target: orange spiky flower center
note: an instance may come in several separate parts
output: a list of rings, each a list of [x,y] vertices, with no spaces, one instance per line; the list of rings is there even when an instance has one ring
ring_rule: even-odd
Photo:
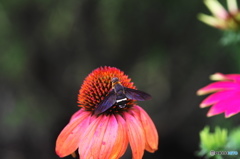
[[[86,77],[79,91],[78,100],[79,106],[85,108],[85,110],[94,112],[95,109],[100,103],[108,94],[112,89],[113,88],[112,83],[112,78],[116,77],[118,78],[120,83],[125,87],[129,88],[136,89],[136,88],[131,81],[131,79],[121,71],[118,69],[114,67],[110,67],[104,66],[106,67],[100,67],[96,69]],[[117,104],[116,103],[110,108],[106,111],[105,110],[104,114],[108,114],[119,113],[128,109],[133,106],[134,102],[133,100],[128,99],[127,103],[125,108],[119,108]]]

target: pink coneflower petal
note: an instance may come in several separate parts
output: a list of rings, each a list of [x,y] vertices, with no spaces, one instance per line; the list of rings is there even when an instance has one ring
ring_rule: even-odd
[[[240,75],[238,74],[229,74],[224,76],[228,79],[236,82],[240,82]]]
[[[240,82],[240,75],[238,74],[229,74],[225,75],[221,73],[216,73],[210,76],[211,81],[212,80],[217,80],[221,81],[219,80],[223,81],[226,80],[230,80],[238,82]]]
[[[60,157],[64,157],[71,154],[72,153],[77,149],[80,137],[79,133],[81,132],[81,125],[87,124],[87,121],[89,117],[90,113],[91,112],[87,112],[80,110],[76,113],[80,116],[76,117],[75,115],[75,118],[71,120],[69,124],[65,127],[59,135],[56,142],[56,152]]]
[[[228,105],[222,105],[222,103],[218,103],[214,105],[213,105],[208,112],[207,115],[209,117],[222,113],[226,110],[227,106]]]
[[[92,143],[92,146],[89,142],[89,150],[88,154],[91,154],[91,158],[92,157],[95,159],[100,158],[105,159],[105,157],[103,156],[105,152],[102,149],[102,147],[104,147],[108,144],[107,141],[104,141],[104,138],[107,128],[110,118],[106,116],[103,116],[101,120],[97,126],[95,130],[94,135],[90,140],[86,140]],[[89,157],[90,159],[90,156]]]
[[[229,117],[239,112],[240,99],[238,99],[236,100],[235,96],[234,96],[230,98],[217,103],[211,107],[207,115],[208,116],[210,117],[211,116],[219,114],[225,112],[225,117]]]
[[[100,116],[92,122],[89,126],[90,128],[85,131],[80,142],[82,145],[80,143],[79,147],[82,146],[83,148],[81,149],[79,148],[79,151],[81,158],[91,158],[98,159],[96,158],[107,159],[112,158],[110,155],[111,153],[117,137],[118,126],[117,121],[114,115],[110,115],[112,116]]]
[[[240,85],[238,83],[234,83],[229,81],[222,81],[218,82],[215,82],[204,87],[198,90],[197,93],[198,95],[202,95],[214,92],[223,90],[240,89]]]
[[[224,91],[217,92],[215,93],[210,95],[200,103],[200,107],[203,108],[214,104],[215,103],[220,102],[218,101],[224,100],[234,95],[239,94],[239,92],[234,91],[230,90],[226,90]]]
[[[108,116],[109,120],[105,133],[104,131],[104,136],[101,144],[101,148],[98,158],[104,159],[108,159],[113,158],[111,155],[112,150],[116,142],[117,136],[120,134],[117,134],[118,130],[118,124],[115,116],[113,115]],[[103,122],[105,122],[104,120]]]
[[[94,116],[92,116],[92,121],[86,129],[82,132],[81,139],[78,146],[79,146],[78,150],[80,155],[80,158],[93,158],[93,153],[95,153],[94,150],[92,154],[92,150],[91,147],[94,142],[97,142],[93,140],[93,139],[95,135],[96,130],[98,126],[101,122],[101,121],[104,116],[100,116],[97,118]]]
[[[221,81],[210,84],[200,89],[197,93],[201,95],[203,94],[216,92],[209,96],[201,102],[200,107],[204,108],[202,107],[212,106],[209,111],[207,115],[208,117],[222,113],[225,113],[226,118],[236,114],[240,112],[240,74],[228,74],[216,73],[212,75],[211,74],[211,79],[214,80],[221,80]]]
[[[133,159],[141,159],[143,155],[145,146],[145,137],[141,122],[136,118],[134,117],[130,114],[125,112],[123,115],[126,121],[127,131],[128,137],[132,151]]]
[[[72,115],[70,119],[70,121],[77,119],[78,119],[79,116],[81,116],[81,114],[85,112],[86,113],[84,110],[85,109],[81,109],[79,110]],[[88,114],[90,114],[89,111]]]
[[[118,124],[118,128],[116,141],[111,153],[109,159],[115,159],[119,158],[123,155],[127,148],[128,144],[128,140],[126,128],[126,123],[124,119],[123,119],[121,115],[116,115],[116,117]]]
[[[240,112],[240,100],[236,101],[232,102],[234,103],[230,103],[233,104],[229,106],[229,107],[225,112],[225,117],[227,118],[232,116]]]
[[[140,121],[142,122],[142,125],[144,129],[146,139],[146,143],[145,148],[146,150],[152,153],[156,151],[158,148],[158,134],[155,126],[148,114],[140,107],[136,105],[136,106],[133,107],[136,109],[137,109],[140,117]]]

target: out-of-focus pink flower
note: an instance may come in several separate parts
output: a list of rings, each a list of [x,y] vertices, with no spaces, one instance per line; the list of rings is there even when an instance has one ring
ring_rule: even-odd
[[[240,112],[240,74],[228,74],[216,73],[212,75],[209,77],[213,80],[217,80],[217,82],[212,83],[198,90],[197,93],[199,95],[204,95],[209,93],[213,93],[201,102],[200,107],[202,108],[210,106],[212,106],[209,111],[207,115],[208,117],[222,113],[225,113],[225,118],[230,117]]]
[[[117,68],[111,67],[100,67],[87,76],[79,92],[78,102],[82,108],[75,113],[71,118],[69,122],[59,135],[56,142],[56,152],[60,157],[64,157],[74,153],[78,148],[80,159],[117,159],[122,157],[126,150],[129,143],[132,150],[133,159],[141,159],[144,153],[144,149],[152,153],[158,149],[158,134],[155,126],[151,119],[148,115],[141,107],[136,104],[136,101],[129,99],[124,107],[120,107],[117,103],[115,104],[105,111],[98,114],[94,113],[100,102],[108,95],[110,90],[112,90],[112,78],[117,77],[123,86],[127,88],[136,89],[130,78]]]
[[[228,11],[216,0],[204,0],[205,5],[206,5],[211,12],[212,12],[213,16],[211,16],[201,13],[198,16],[199,20],[209,25],[220,29],[227,30],[239,30],[240,28],[240,12],[237,5],[237,1],[235,0],[227,0]]]

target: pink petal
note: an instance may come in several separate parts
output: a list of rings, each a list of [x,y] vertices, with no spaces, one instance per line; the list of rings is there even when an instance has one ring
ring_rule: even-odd
[[[118,127],[117,138],[115,142],[115,145],[114,145],[111,153],[109,159],[117,159],[122,157],[122,156],[125,152],[127,148],[128,144],[128,139],[127,134],[126,123],[124,119],[120,115],[116,115],[116,118],[118,123]]]
[[[208,116],[210,117],[211,116],[219,114],[225,112],[229,112],[226,115],[226,117],[231,114],[239,111],[239,107],[236,105],[240,105],[240,100],[238,95],[235,95],[230,98],[223,100],[220,101],[211,107],[207,115]]]
[[[217,92],[208,96],[208,97],[201,102],[200,107],[203,108],[214,104],[222,100],[226,100],[225,99],[237,94],[239,94],[240,96],[240,92],[239,91],[225,90],[227,91],[223,91]]]
[[[220,102],[218,102],[218,103],[212,106],[208,112],[207,115],[209,117],[222,113],[226,110],[227,106],[228,105],[224,105]]]
[[[82,113],[83,112],[87,112],[85,110],[81,108],[81,109],[76,112],[71,116],[70,121],[75,119],[79,117]]]
[[[210,76],[211,81],[212,80],[223,80],[221,81],[225,80],[228,80],[238,82],[240,82],[240,74],[225,74],[227,75],[220,73],[216,73]]]
[[[114,145],[115,145],[118,134],[118,124],[116,119],[115,116],[111,115],[112,116],[107,116],[103,115],[92,121],[92,122],[89,126],[85,131],[81,139],[81,144],[79,144],[79,150],[80,156],[81,158],[85,158],[100,159],[98,158],[104,159],[108,159],[112,158],[113,153],[112,152]]]
[[[240,112],[240,100],[236,100],[238,101],[235,101],[232,103],[231,104],[227,110],[225,112],[225,117],[227,118],[232,116]]]
[[[56,142],[56,146],[55,150],[57,154],[61,157],[64,157],[71,154],[72,153],[77,149],[79,140],[80,138],[81,129],[83,128],[80,126],[88,123],[83,121],[87,121],[90,116],[90,113],[88,112],[79,110],[78,112],[78,116],[73,119],[75,120],[70,121],[66,126],[61,132],[58,137]]]
[[[127,131],[128,137],[132,151],[133,159],[142,159],[143,153],[144,153],[145,143],[145,138],[144,131],[142,127],[141,122],[134,117],[130,114],[128,112],[124,112],[123,115],[126,121]]]
[[[142,125],[144,129],[146,140],[146,144],[145,149],[150,152],[152,153],[156,151],[158,148],[158,135],[157,130],[153,122],[147,113],[140,107],[135,105],[134,108],[135,109],[137,109],[142,123]]]
[[[228,90],[233,89],[231,90],[236,89],[240,89],[240,85],[237,83],[235,83],[227,81],[223,81],[219,82],[215,82],[208,85],[198,90],[197,93],[199,95],[207,94],[210,93],[223,90]]]
[[[232,80],[238,82],[240,82],[240,75],[238,74],[229,74],[225,75],[227,79]]]
[[[110,116],[106,116],[104,114],[101,120],[98,124],[95,130],[94,134],[91,139],[91,141],[92,145],[89,148],[89,152],[88,152],[93,159],[99,159],[97,158],[105,159],[104,155],[105,155],[106,151],[103,150],[103,146],[104,147],[109,144],[108,141],[106,141],[105,137],[109,122]]]
[[[114,115],[110,115],[109,117],[108,115],[109,120],[106,130],[104,134],[103,140],[102,141],[100,153],[99,152],[98,158],[105,159],[113,158],[111,157],[113,148],[116,143],[116,141],[117,137],[121,134],[118,134],[118,124],[116,119]],[[104,120],[103,122],[105,122]]]
[[[84,158],[85,159],[89,158],[96,159],[92,156],[97,152],[93,152],[92,147],[92,145],[95,143],[93,142],[98,142],[94,140],[95,134],[97,134],[97,136],[101,136],[101,132],[96,132],[96,130],[100,124],[105,124],[100,122],[102,122],[103,115],[96,118],[95,116],[92,116],[90,120],[91,121],[92,121],[86,129],[82,132],[81,139],[79,143],[79,147],[78,151],[79,151],[80,158]]]

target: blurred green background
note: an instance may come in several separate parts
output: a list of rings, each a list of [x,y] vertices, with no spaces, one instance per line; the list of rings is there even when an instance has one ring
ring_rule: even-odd
[[[138,103],[149,113],[157,127],[160,138],[159,150],[153,154],[145,152],[144,159],[174,159],[179,158],[194,159],[199,148],[199,132],[206,125],[217,125],[231,127],[239,121],[239,114],[225,121],[222,115],[206,118],[207,109],[199,109],[199,103],[205,97],[196,97],[196,91],[210,82],[209,75],[217,72],[228,73],[239,72],[239,63],[233,47],[224,47],[220,45],[219,40],[221,36],[221,32],[198,21],[196,17],[199,12],[210,13],[201,1],[177,1],[155,0],[144,1],[130,0],[20,0],[2,0],[0,4],[0,99],[1,103],[0,120],[0,159],[56,159],[60,158],[55,154],[55,140],[62,129],[68,122],[72,114],[79,109],[77,105],[77,97],[78,91],[84,79],[91,71],[100,66],[113,66],[122,70],[131,77],[138,89],[150,93],[154,98],[150,101]],[[122,159],[131,159],[131,153],[129,149]]]

